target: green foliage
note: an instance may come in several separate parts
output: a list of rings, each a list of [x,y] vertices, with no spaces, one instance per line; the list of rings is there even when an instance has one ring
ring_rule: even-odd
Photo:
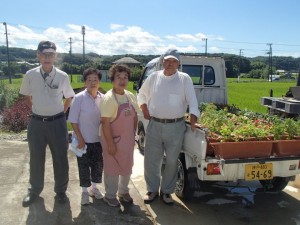
[[[16,101],[19,95],[19,90],[15,88],[10,88],[2,81],[0,81],[0,110],[1,112],[4,108],[9,107]]]
[[[134,81],[138,81],[140,78],[142,73],[142,69],[140,68],[139,68],[133,67],[135,68],[131,68],[131,78],[130,80],[134,82]]]
[[[259,78],[263,78],[264,70],[262,69],[254,69],[250,71],[246,76],[246,77],[253,78],[257,78],[257,79]]]
[[[218,138],[220,142],[227,141],[240,141],[251,140],[254,138],[257,140],[276,139],[274,140],[287,139],[294,139],[300,136],[300,122],[290,118],[283,119],[273,116],[266,116],[256,113],[250,112],[246,110],[238,110],[234,107],[224,105],[206,104],[205,107],[201,106],[202,112],[200,117],[197,122],[204,128],[208,130],[209,137]],[[230,110],[234,108],[234,112]]]

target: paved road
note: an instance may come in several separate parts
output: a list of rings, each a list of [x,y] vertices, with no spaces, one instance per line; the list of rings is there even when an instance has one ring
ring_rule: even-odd
[[[88,206],[81,207],[80,203],[81,191],[79,184],[76,157],[69,151],[70,176],[70,180],[67,194],[70,200],[64,205],[59,204],[54,201],[53,182],[53,175],[51,155],[50,151],[47,151],[46,169],[45,176],[45,187],[38,200],[28,208],[22,208],[22,200],[27,191],[28,183],[29,159],[29,155],[27,146],[27,142],[17,141],[1,141],[0,144],[0,203],[0,225],[98,225],[102,224],[135,225],[149,225],[153,224],[153,220],[150,214],[144,204],[139,193],[135,188],[132,182],[130,184],[130,193],[135,201],[133,205],[123,204],[121,208],[114,208],[110,207],[102,200],[97,200],[89,199],[93,203]]]
[[[108,207],[102,200],[91,200],[92,204],[88,206],[80,207],[80,200],[81,189],[79,185],[76,158],[69,152],[70,172],[70,182],[68,190],[69,201],[64,205],[57,204],[54,200],[53,183],[53,177],[51,155],[49,151],[47,155],[45,181],[45,188],[37,202],[28,208],[23,208],[21,204],[23,196],[27,193],[28,179],[28,162],[29,158],[27,142],[15,141],[0,141],[0,200],[0,225],[98,225],[102,224],[135,225],[139,224],[144,225],[158,224],[163,225],[241,225],[300,225],[300,194],[298,189],[292,186],[292,182],[281,194],[263,194],[258,183],[245,183],[251,187],[232,187],[230,183],[220,183],[203,190],[196,192],[194,200],[187,202],[173,196],[176,201],[173,206],[167,206],[159,199],[148,205],[144,204],[141,197],[146,193],[146,188],[143,173],[143,157],[136,148],[134,153],[135,161],[130,187],[130,192],[134,200],[134,205],[122,205],[120,209]]]

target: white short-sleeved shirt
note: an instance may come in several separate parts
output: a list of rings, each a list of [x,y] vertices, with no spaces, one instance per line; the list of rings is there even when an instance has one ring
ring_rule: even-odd
[[[63,97],[68,98],[73,97],[75,94],[70,83],[68,75],[64,72],[60,70],[53,66],[53,68],[49,76],[44,79],[42,75],[44,73],[41,66],[40,66],[26,72],[20,90],[20,94],[30,96],[32,96],[32,112],[39,115],[46,116],[51,116],[63,112],[64,108],[63,103]]]

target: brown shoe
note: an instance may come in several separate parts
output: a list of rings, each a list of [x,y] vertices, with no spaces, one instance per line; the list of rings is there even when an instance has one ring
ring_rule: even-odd
[[[144,203],[148,204],[155,200],[155,199],[158,195],[158,192],[147,192],[143,199],[144,199]]]
[[[112,207],[116,207],[120,206],[120,202],[116,199],[118,198],[109,199],[111,198],[104,197],[103,199],[108,205]]]
[[[118,194],[119,200],[124,202],[131,203],[133,202],[133,200],[129,193],[125,193],[127,194]]]

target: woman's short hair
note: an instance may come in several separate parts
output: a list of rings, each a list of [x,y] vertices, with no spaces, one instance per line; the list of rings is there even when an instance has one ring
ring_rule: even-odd
[[[100,70],[93,68],[86,68],[88,69],[84,70],[83,75],[83,80],[86,81],[88,76],[88,75],[95,74],[98,76],[99,80],[101,80],[102,76],[101,72],[100,71]]]
[[[109,70],[109,79],[112,81],[114,81],[116,73],[119,72],[126,72],[128,76],[128,80],[129,78],[130,80],[131,72],[130,68],[127,65],[123,64],[116,64],[112,66]]]

